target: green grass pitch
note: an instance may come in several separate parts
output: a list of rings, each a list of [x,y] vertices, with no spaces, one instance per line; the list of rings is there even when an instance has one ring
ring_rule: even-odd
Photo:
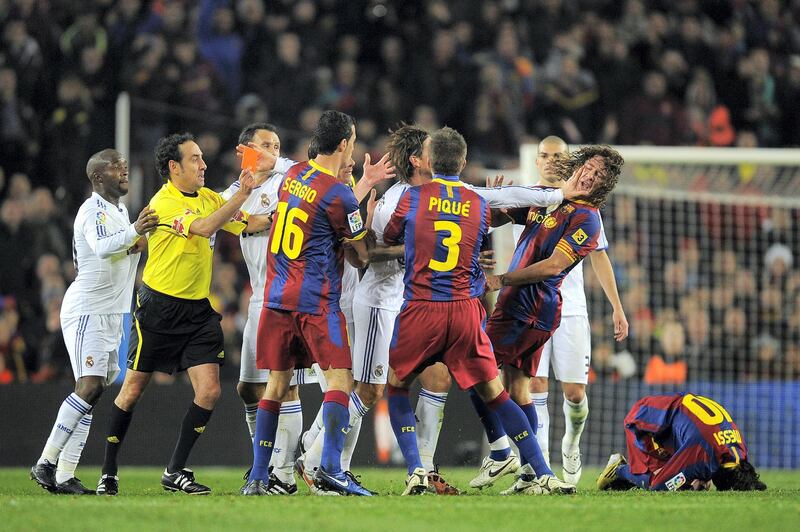
[[[311,497],[302,485],[297,496],[247,498],[237,495],[243,469],[197,467],[198,480],[211,486],[215,494],[202,498],[164,492],[159,484],[161,470],[154,468],[121,468],[121,495],[114,497],[75,497],[50,495],[29,479],[27,468],[0,469],[0,530],[106,530],[113,532],[124,530],[205,530],[322,531],[401,530],[477,530],[493,532],[508,530],[698,530],[796,530],[800,519],[800,471],[764,471],[762,477],[769,487],[767,492],[737,493],[650,493],[639,491],[616,493],[597,492],[593,484],[599,470],[585,468],[577,496],[498,496],[499,491],[511,484],[512,477],[504,477],[495,486],[484,491],[470,490],[458,497],[399,497],[405,472],[397,469],[360,469],[364,485],[382,495],[374,498]],[[448,481],[464,489],[476,469],[443,469]],[[90,486],[99,478],[97,468],[79,468],[79,476]]]

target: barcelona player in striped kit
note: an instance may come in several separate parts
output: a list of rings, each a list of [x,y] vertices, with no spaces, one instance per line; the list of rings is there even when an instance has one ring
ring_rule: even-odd
[[[432,182],[406,190],[382,235],[387,246],[405,243],[404,304],[395,324],[389,358],[390,370],[388,388],[390,420],[409,470],[404,495],[425,493],[428,484],[427,473],[420,458],[416,437],[416,424],[409,400],[409,387],[418,373],[435,362],[443,362],[461,389],[474,388],[512,436],[522,455],[535,464],[541,474],[533,493],[556,491],[574,494],[575,488],[555,478],[545,463],[527,418],[502,387],[491,345],[481,325],[485,315],[480,299],[485,289],[485,278],[478,261],[481,248],[487,240],[491,217],[488,202],[463,185],[458,176],[466,164],[466,143],[458,131],[445,127],[431,136],[430,159],[434,174]]]
[[[734,490],[738,491],[765,490],[765,486],[748,460],[748,451],[739,429],[726,409],[712,399],[690,393],[648,396],[641,399],[634,404],[624,421],[629,464],[621,454],[613,454],[597,482],[598,490],[623,490],[635,487],[654,491],[707,490],[712,482],[719,491]]]
[[[528,212],[525,229],[521,235],[508,272],[502,275],[489,277],[488,284],[493,288],[502,288],[495,309],[487,324],[487,332],[493,344],[498,362],[503,366],[506,388],[525,413],[532,427],[537,427],[537,417],[529,392],[530,380],[536,373],[543,347],[560,324],[561,302],[560,285],[566,275],[586,256],[596,248],[601,229],[598,207],[602,206],[617,182],[623,161],[619,153],[609,147],[589,146],[573,153],[566,159],[557,163],[559,175],[572,179],[587,200],[566,201],[560,205],[546,208],[531,208]],[[534,484],[538,471],[534,464],[523,464],[516,482],[505,494],[524,493]],[[472,393],[473,402],[492,442],[503,431],[497,420]]]
[[[350,187],[338,181],[336,176],[343,165],[350,161],[356,137],[354,120],[346,114],[327,110],[320,118],[310,141],[318,154],[314,159],[295,165],[289,169],[279,192],[275,218],[270,232],[264,304],[259,324],[256,353],[257,367],[271,371],[264,395],[258,406],[254,444],[254,463],[243,495],[268,495],[268,466],[274,446],[281,401],[287,390],[295,367],[304,368],[316,362],[323,371],[328,386],[323,405],[325,429],[322,463],[314,477],[318,489],[338,494],[363,495],[371,494],[341,470],[341,456],[349,420],[349,395],[353,385],[349,344],[344,317],[340,309],[341,271],[337,253],[341,241],[349,242],[346,257],[356,267],[365,267],[368,257],[366,243],[362,240],[366,233],[357,202]]]

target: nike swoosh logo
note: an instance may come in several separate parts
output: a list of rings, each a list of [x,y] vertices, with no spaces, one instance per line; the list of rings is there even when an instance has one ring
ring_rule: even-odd
[[[340,481],[337,479],[329,475],[328,479],[331,480],[343,488],[347,488],[349,485],[349,481],[345,480],[346,481]]]
[[[502,467],[495,471],[489,470],[488,474],[490,478],[494,478],[495,477],[504,471],[510,466],[512,462],[508,461],[510,462],[507,463]]]

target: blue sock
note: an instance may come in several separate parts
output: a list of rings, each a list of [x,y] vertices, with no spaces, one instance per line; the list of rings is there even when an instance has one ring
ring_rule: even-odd
[[[491,444],[500,438],[506,435],[500,420],[494,412],[492,412],[480,398],[472,387],[469,391],[469,396],[478,415],[480,420],[484,427],[488,442]],[[501,461],[506,459],[510,456],[511,450],[509,446],[505,448],[497,450],[491,450],[489,457],[493,460]]]
[[[408,473],[412,473],[414,469],[423,467],[419,454],[416,435],[416,422],[414,412],[411,407],[408,390],[387,385],[388,397],[388,405],[391,424],[403,455],[407,463]]]
[[[280,402],[265,400],[261,400],[258,406],[258,410],[256,416],[256,425],[255,436],[253,442],[253,449],[254,461],[248,480],[257,480],[268,481],[268,467],[274,447],[280,409]]]
[[[650,489],[650,473],[636,474],[631,473],[629,465],[626,464],[621,466],[617,470],[617,476],[629,482],[642,489]]]
[[[349,424],[349,397],[345,392],[338,390],[331,390],[325,393],[322,409],[323,422],[325,431],[322,454],[320,463],[323,470],[331,475],[337,475],[341,473],[341,457]]]
[[[521,409],[526,416],[534,434],[536,434],[537,430],[538,422],[538,418],[533,404],[532,402],[525,405],[519,405]]]
[[[486,405],[497,414],[505,429],[519,449],[522,458],[530,464],[538,477],[545,475],[553,475],[552,470],[548,467],[527,417],[519,406],[509,398],[508,393],[504,390],[499,396]]]

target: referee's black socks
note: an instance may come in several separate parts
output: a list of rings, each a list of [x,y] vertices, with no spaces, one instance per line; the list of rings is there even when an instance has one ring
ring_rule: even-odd
[[[128,412],[121,409],[114,403],[112,403],[109,427],[107,434],[105,450],[105,456],[102,471],[104,475],[116,476],[118,471],[117,458],[118,453],[126,434],[132,418],[133,412]]]
[[[197,439],[204,430],[212,414],[212,410],[207,410],[199,406],[193,402],[189,408],[182,422],[178,441],[167,468],[167,473],[174,473],[184,468],[191,450]]]

